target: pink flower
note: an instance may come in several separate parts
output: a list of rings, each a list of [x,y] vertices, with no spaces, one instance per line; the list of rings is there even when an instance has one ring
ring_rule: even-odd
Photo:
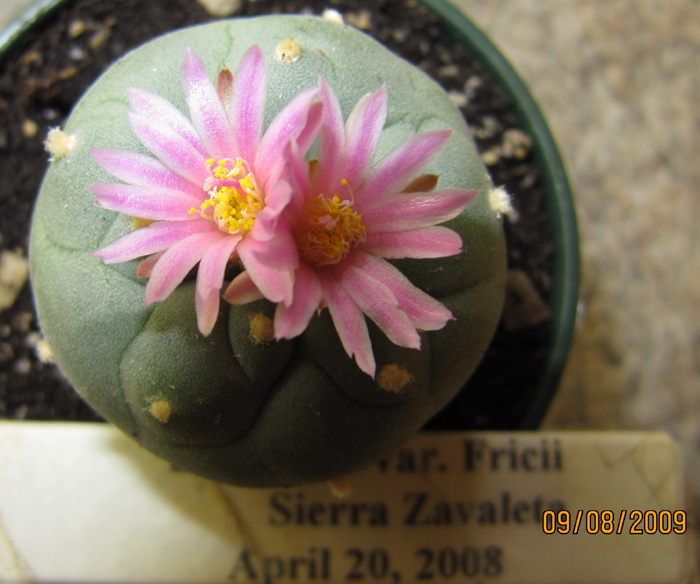
[[[320,308],[327,307],[346,351],[368,375],[375,376],[376,365],[364,316],[371,318],[396,345],[420,349],[419,330],[440,330],[453,316],[444,305],[413,285],[388,259],[445,257],[459,253],[462,247],[460,235],[438,224],[458,216],[474,198],[478,191],[451,189],[430,192],[436,185],[436,177],[421,174],[444,148],[451,131],[434,131],[417,135],[376,164],[372,165],[387,112],[387,91],[383,87],[359,100],[344,126],[338,98],[330,87],[320,79],[318,96],[324,107],[324,118],[320,133],[319,156],[309,176],[300,152],[292,146],[288,155],[294,166],[295,196],[284,211],[298,246],[300,261],[295,270],[292,302],[278,304],[274,322],[276,338],[293,338],[304,331],[313,315]],[[235,278],[223,296],[231,303],[243,303],[266,293],[256,289],[255,274],[244,272]]]
[[[239,257],[255,287],[271,301],[292,304],[294,273],[299,261],[294,236],[280,214],[295,195],[288,152],[305,153],[316,137],[322,118],[322,103],[316,102],[317,88],[305,89],[280,112],[263,135],[263,122],[266,93],[266,71],[260,47],[254,46],[245,53],[234,76],[225,68],[219,75],[216,89],[200,59],[189,48],[181,71],[182,83],[190,119],[164,98],[143,89],[129,88],[128,95],[132,111],[128,113],[131,130],[154,157],[118,149],[95,149],[90,152],[101,167],[124,183],[102,183],[91,188],[100,206],[152,222],[146,227],[139,228],[93,254],[109,264],[141,258],[138,275],[149,278],[145,293],[145,305],[164,300],[198,263],[195,304],[199,331],[206,336],[215,327],[226,265],[232,257]]]

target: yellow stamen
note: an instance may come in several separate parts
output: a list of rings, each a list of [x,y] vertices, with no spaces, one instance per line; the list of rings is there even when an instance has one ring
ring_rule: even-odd
[[[318,195],[307,203],[303,227],[297,234],[296,238],[301,258],[305,261],[315,266],[331,265],[339,262],[347,256],[349,252],[366,240],[365,227],[362,223],[362,216],[353,210],[351,201],[341,199],[338,195],[328,198],[323,195]],[[343,179],[341,185],[346,186],[348,182]]]
[[[231,234],[247,234],[252,228],[258,212],[264,208],[264,198],[258,189],[253,176],[244,161],[239,159],[219,159],[214,168],[214,159],[207,159],[208,170],[211,176],[205,183],[204,188],[210,197],[201,204],[199,212],[202,217],[216,221],[220,229]],[[234,181],[235,186],[222,186],[216,181],[229,181]],[[192,214],[197,211],[193,208],[188,212]],[[214,207],[212,212],[207,212],[210,207]]]

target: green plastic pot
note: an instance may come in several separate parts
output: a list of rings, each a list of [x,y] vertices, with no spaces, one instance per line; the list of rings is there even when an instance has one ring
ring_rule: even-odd
[[[579,278],[578,236],[574,208],[565,170],[558,150],[541,112],[524,84],[496,46],[470,21],[458,10],[443,0],[421,0],[437,14],[445,31],[479,60],[515,104],[520,125],[532,138],[535,158],[544,186],[546,219],[555,244],[554,270],[551,276],[551,343],[546,364],[542,372],[537,391],[513,429],[534,429],[538,427],[557,388],[572,341],[577,309]],[[37,24],[60,8],[65,0],[40,0],[0,36],[0,61],[10,59],[27,38],[31,37]]]

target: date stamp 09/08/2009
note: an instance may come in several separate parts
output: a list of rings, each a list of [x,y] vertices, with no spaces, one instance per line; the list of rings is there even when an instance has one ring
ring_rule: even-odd
[[[687,513],[683,510],[633,510],[629,511],[623,509],[616,513],[611,510],[580,510],[573,512],[566,510],[555,511],[551,510],[544,511],[542,515],[542,528],[545,534],[617,534],[628,533],[632,535],[671,534],[685,534],[687,529]]]

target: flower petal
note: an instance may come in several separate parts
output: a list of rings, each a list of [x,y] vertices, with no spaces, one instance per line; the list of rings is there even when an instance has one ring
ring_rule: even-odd
[[[281,234],[290,233],[294,224],[301,218],[309,191],[309,164],[300,151],[295,141],[288,143],[282,158],[275,163],[268,184],[265,201],[265,208],[258,212],[255,223],[249,234],[258,241],[267,241],[280,237]],[[295,246],[295,242],[290,242],[290,246]]]
[[[192,122],[210,157],[217,159],[231,157],[237,152],[237,146],[231,126],[221,101],[203,63],[189,46],[181,72],[182,78],[182,84]]]
[[[226,267],[234,250],[243,237],[238,235],[231,235],[223,238],[209,248],[201,259],[197,275],[195,300],[198,328],[203,335],[208,336],[214,328],[218,315],[221,292]]]
[[[364,315],[358,306],[333,275],[327,270],[318,270],[317,275],[321,284],[324,299],[342,344],[346,352],[350,357],[354,357],[356,362],[360,369],[372,377],[376,374],[376,364],[371,347],[371,343]]]
[[[220,305],[220,290],[207,290],[204,295],[197,293],[195,296],[195,307],[197,319],[197,324],[199,332],[204,336],[210,335],[216,323]]]
[[[367,233],[365,242],[361,246],[361,250],[379,257],[391,259],[411,258],[420,259],[445,257],[458,254],[462,249],[462,241],[460,236],[454,231],[445,227],[434,226],[406,231],[391,232]]]
[[[382,283],[390,292],[397,303],[400,310],[407,315],[413,325],[419,330],[438,330],[444,327],[448,320],[452,319],[452,313],[440,302],[412,284],[402,272],[385,260],[365,253],[357,252],[349,256],[349,263],[369,278]]]
[[[129,112],[128,116],[131,129],[147,149],[152,153],[166,166],[175,173],[193,183],[202,185],[208,175],[206,158],[179,134],[160,122],[148,118],[142,115]]]
[[[153,268],[146,287],[145,300],[146,306],[163,300],[182,282],[189,272],[202,258],[210,246],[215,244],[227,235],[217,230],[216,232],[192,235],[172,246],[162,255]]]
[[[379,204],[373,206],[369,209],[363,209],[362,221],[368,232],[393,232],[427,227],[444,222],[457,216],[473,201],[478,191],[472,190],[447,189],[431,193],[400,193],[385,197]]]
[[[343,178],[347,180],[350,185],[358,185],[363,181],[372,165],[381,133],[385,123],[387,114],[387,94],[386,87],[382,86],[379,90],[360,99],[353,109],[346,123],[345,128],[346,139],[345,144],[345,169]]]
[[[114,149],[93,149],[88,151],[102,168],[118,179],[131,185],[146,186],[158,185],[167,188],[181,191],[195,197],[203,196],[202,186],[189,182],[173,172],[157,160],[149,156],[124,150]]]
[[[306,203],[310,195],[310,165],[295,141],[291,141],[288,145],[284,153],[285,165],[281,168],[284,181],[291,189],[290,199],[284,201],[284,215],[290,224],[296,224],[301,218],[305,208]],[[278,196],[273,188],[270,197],[275,200]],[[279,203],[272,203],[278,208],[280,207]]]
[[[377,324],[394,344],[410,348],[420,349],[420,337],[408,316],[399,308],[397,300],[384,282],[369,275],[364,269],[354,266],[350,259],[354,254],[350,254],[342,264],[335,264],[333,271],[343,287],[360,309]]]
[[[341,106],[336,95],[330,86],[320,77],[319,82],[319,99],[324,105],[324,115],[319,134],[319,152],[317,165],[314,171],[312,188],[314,193],[331,193],[340,183],[345,176],[340,176],[343,171],[344,161],[343,149],[345,139]]]
[[[264,298],[263,295],[251,279],[248,271],[243,271],[234,278],[227,288],[223,295],[224,300],[235,305],[242,305]]]
[[[137,277],[142,279],[149,278],[152,272],[154,267],[159,260],[165,252],[162,251],[147,257],[138,264],[137,271]]]
[[[262,244],[247,236],[239,245],[237,250],[241,260],[251,279],[264,296],[273,303],[282,302],[288,305],[292,303],[293,295],[294,271],[297,265],[282,268],[273,266],[259,259],[258,254],[262,254],[265,259],[270,259],[263,254],[269,253],[267,244]]]
[[[128,185],[117,183],[101,183],[91,187],[91,191],[95,194],[98,204],[105,208],[145,219],[156,220],[184,221],[188,220],[199,219],[199,214],[188,214],[192,207],[199,208],[200,201],[191,196],[181,192],[159,187],[151,187]]]
[[[322,120],[322,104],[311,104],[318,91],[315,87],[303,91],[295,98],[275,117],[262,138],[255,157],[254,170],[256,177],[260,182],[263,190],[267,190],[267,183],[272,173],[274,163],[283,156],[288,143],[292,140],[297,141],[300,149],[304,154],[310,146]],[[304,139],[304,144],[300,138]]]
[[[195,221],[179,222],[163,221],[154,223],[148,226],[131,232],[114,242],[91,254],[101,259],[107,264],[120,263],[160,252],[188,236],[197,233],[211,231],[217,228],[213,222],[205,221]]]
[[[244,160],[251,161],[255,160],[255,153],[262,136],[266,90],[266,71],[262,51],[258,45],[253,45],[244,55],[234,76],[232,94],[228,114],[238,142],[239,154]]]
[[[205,158],[207,154],[205,147],[188,118],[175,106],[159,95],[140,88],[128,88],[127,94],[133,112],[153,121],[164,125],[172,130]]]
[[[283,217],[285,210],[292,199],[293,193],[292,185],[286,180],[282,179],[282,174],[285,169],[285,162],[283,159],[275,169],[273,177],[269,182],[269,189],[266,194],[265,203],[265,207],[257,213],[256,219],[250,234],[255,239],[259,241],[268,241],[276,237],[278,233],[286,224]]]
[[[277,233],[273,239],[263,242],[255,242],[256,249],[252,252],[257,261],[273,269],[293,272],[299,267],[299,256],[295,238],[289,232],[285,233]],[[248,239],[252,241],[252,237],[248,237]]]
[[[322,291],[320,283],[313,270],[304,263],[301,263],[295,274],[293,293],[294,297],[292,302],[288,307],[281,303],[277,305],[274,322],[275,336],[277,340],[294,338],[302,333],[306,328],[314,313],[318,309],[322,299]]]
[[[357,206],[364,209],[373,204],[381,202],[383,197],[401,191],[409,185],[427,168],[443,149],[452,131],[445,130],[421,133],[415,136],[395,150],[375,165],[363,186],[357,191],[355,199]]]
[[[323,119],[323,104],[319,102],[315,102],[310,105],[308,112],[307,122],[300,133],[294,140],[297,144],[301,152],[306,153],[316,139],[319,130]]]

